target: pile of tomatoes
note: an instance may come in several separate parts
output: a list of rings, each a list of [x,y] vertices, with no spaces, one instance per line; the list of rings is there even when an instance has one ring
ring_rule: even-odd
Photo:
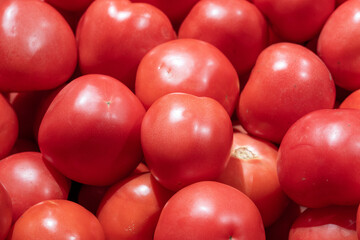
[[[357,240],[360,236],[360,88],[360,0],[141,0],[0,0],[0,222],[0,240],[46,240],[50,239],[123,240],[130,239],[181,240],[199,239],[287,240]]]

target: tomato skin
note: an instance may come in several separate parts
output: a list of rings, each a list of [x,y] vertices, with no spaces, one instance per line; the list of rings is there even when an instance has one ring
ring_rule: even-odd
[[[49,239],[56,240],[71,239],[78,240],[82,239],[93,240],[105,240],[104,232],[99,222],[94,215],[78,204],[67,200],[49,200],[38,203],[30,208],[15,222],[13,230],[8,240],[45,240]]]
[[[234,188],[218,182],[205,181],[195,183],[184,188],[173,195],[164,207],[161,213],[154,235],[154,240],[159,240],[170,239],[174,240],[187,239],[226,239],[265,240],[265,236],[264,229],[259,211],[250,199],[241,192]]]
[[[197,97],[193,95],[184,93],[171,93],[160,98],[149,108],[144,117],[141,128],[141,142],[144,153],[145,161],[154,177],[164,186],[171,190],[176,191],[189,184],[203,180],[212,180],[218,177],[225,167],[228,161],[233,137],[233,133],[231,121],[229,116],[225,110],[217,101],[207,97]]]
[[[192,94],[200,97],[204,96],[213,98],[221,103],[228,113],[230,117],[234,111],[237,102],[240,89],[238,77],[236,71],[228,59],[216,48],[210,44],[196,39],[177,39],[159,45],[148,52],[141,61],[138,68],[135,85],[135,92],[146,108],[149,108],[153,102],[162,96],[174,92],[182,92]]]
[[[0,96],[0,109],[1,113],[0,118],[0,159],[1,159],[7,156],[11,151],[17,139],[19,130],[19,126],[17,116],[14,110],[9,103],[1,93]]]
[[[127,1],[108,0],[110,1],[94,1],[87,10],[80,21],[76,35],[78,41],[79,55],[79,64],[82,74],[94,73],[105,74],[116,78],[133,90],[134,88],[137,67],[142,57],[151,49],[159,44],[175,39],[176,35],[169,20],[164,13],[151,5],[142,3],[131,3]]]
[[[4,56],[0,59],[0,91],[25,91],[51,89],[67,81],[74,71],[77,63],[77,53],[75,37],[70,27],[61,15],[51,6],[41,1],[35,0],[27,1],[5,0],[0,2],[0,22],[2,27],[0,31],[0,56]]]
[[[302,43],[315,37],[321,30],[326,21],[335,8],[335,0],[320,0],[316,1],[306,0],[294,0],[290,1],[286,0],[253,0],[253,2],[262,12],[268,19],[274,30],[280,37],[287,41],[299,43]]]
[[[143,174],[137,175],[124,180],[114,185],[108,190],[99,207],[97,214],[97,216],[104,229],[107,240],[115,240],[120,239],[124,240],[129,239],[135,240],[136,239],[152,239],[154,234],[155,228],[159,218],[161,210],[173,193],[160,185],[149,172]]]
[[[91,74],[77,78],[64,87],[55,97],[44,116],[40,126],[38,139],[40,149],[45,159],[66,176],[78,182],[91,185],[110,185],[131,173],[142,159],[142,154],[140,142],[140,129],[145,110],[138,98],[123,84],[116,79],[105,75]]]
[[[240,96],[237,112],[238,118],[245,129],[252,135],[274,142],[279,143],[287,130],[297,119],[310,112],[318,109],[329,108],[333,108],[335,101],[335,85],[327,68],[323,62],[312,52],[304,47],[293,43],[278,43],[270,46],[261,53]]]
[[[339,107],[340,108],[347,108],[360,109],[360,89],[351,93],[342,101]]]
[[[41,201],[49,199],[66,199],[69,193],[71,181],[63,176],[55,169],[43,160],[40,152],[23,152],[8,156],[0,161],[0,181],[7,190],[11,199],[13,208],[12,215],[13,223],[31,206]]]
[[[277,165],[276,161],[278,152],[276,147],[270,143],[236,131],[233,136],[233,143],[229,162],[217,181],[227,184],[238,189],[246,195],[255,203],[261,214],[265,227],[268,226],[278,219],[289,203],[287,196],[282,191],[278,180],[277,171]]]
[[[265,19],[259,10],[252,4],[246,1],[230,0],[225,1],[219,0],[204,0],[197,3],[183,21],[179,30],[179,38],[193,38],[209,42],[221,50],[230,60],[239,74],[243,74],[250,70],[255,63],[256,59],[260,53],[267,45],[268,39],[267,24]]]
[[[360,88],[360,71],[358,67],[360,63],[358,56],[360,52],[360,44],[358,40],[360,37],[360,22],[357,20],[360,13],[360,2],[355,0],[356,1],[347,1],[340,5],[329,18],[322,30],[319,37],[317,49],[318,54],[328,67],[334,78],[335,83],[342,88],[353,91]]]
[[[9,231],[12,223],[12,203],[9,195],[7,191],[4,186],[0,183],[0,210],[1,214],[0,219],[0,239],[5,239],[8,234]]]
[[[294,222],[289,233],[289,240],[311,240],[315,239],[320,240],[356,240],[358,239],[356,231],[356,218],[357,208],[352,206],[332,206],[327,208],[309,209],[305,210]]]
[[[359,203],[360,199],[360,193],[354,190],[360,188],[359,163],[358,164],[360,154],[358,144],[360,140],[360,111],[356,109],[323,109],[308,114],[299,120],[289,129],[280,145],[278,159],[278,174],[281,187],[288,196],[300,205],[314,208],[319,207],[324,207],[330,205],[353,205]]]

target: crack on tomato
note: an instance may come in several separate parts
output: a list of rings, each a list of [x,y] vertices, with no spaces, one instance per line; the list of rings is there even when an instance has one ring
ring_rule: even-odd
[[[233,151],[231,155],[234,157],[245,160],[253,159],[257,158],[257,155],[246,147],[245,146],[241,146],[239,147],[238,147]]]

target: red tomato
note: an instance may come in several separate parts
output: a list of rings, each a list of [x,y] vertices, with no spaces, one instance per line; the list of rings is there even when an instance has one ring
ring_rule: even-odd
[[[70,11],[81,11],[86,9],[94,0],[45,0],[45,2],[46,2],[54,6],[54,7]]]
[[[231,117],[238,100],[239,90],[239,80],[236,71],[228,59],[215,47],[203,41],[192,39],[178,39],[159,45],[148,52],[141,61],[137,71],[135,86],[135,92],[146,108],[149,108],[152,103],[163,95],[174,92],[182,92],[192,94],[198,96],[204,96],[213,98],[223,105]]]
[[[347,1],[348,0],[335,0],[336,4],[336,7],[340,6],[341,4]]]
[[[173,193],[163,187],[154,179],[150,173],[145,173],[127,179],[116,184],[110,188],[103,199],[97,212],[97,216],[104,229],[105,235],[107,240],[125,240],[129,239],[133,240],[137,239],[141,240],[148,239],[153,239],[155,229],[161,210]]]
[[[301,43],[311,39],[317,35],[320,31],[327,19],[334,10],[335,8],[335,0],[318,0],[314,1],[310,0],[253,0],[253,2],[263,13],[269,20],[275,32],[282,38],[288,41]]]
[[[140,3],[131,3],[128,1],[108,0],[106,1],[97,1],[93,2],[82,17],[78,27],[76,36],[78,41],[79,53],[79,62],[80,68],[83,73],[99,73],[108,75],[116,78],[126,84],[133,91],[137,67],[142,57],[152,48],[164,42],[175,39],[176,35],[169,20],[165,14],[152,5]]]
[[[278,43],[270,46],[261,53],[240,96],[237,115],[245,129],[251,134],[274,142],[279,143],[289,127],[298,119],[309,112],[319,109],[328,108],[333,108],[335,100],[335,86],[330,74],[326,66],[314,53],[302,46],[290,43]]]
[[[149,108],[144,117],[141,128],[141,141],[146,162],[151,172],[160,183],[167,188],[175,191],[185,186],[198,181],[205,180],[212,180],[218,177],[225,167],[228,161],[233,138],[232,133],[233,133],[231,121],[229,116],[223,107],[216,101],[211,98],[205,97],[197,97],[193,95],[182,93],[171,93],[160,98]]]
[[[226,240],[231,239],[254,240],[265,240],[264,228],[259,211],[251,200],[241,192],[234,188],[224,184],[216,182],[204,181],[187,186],[179,191],[167,202],[162,211],[155,231],[154,240],[160,240],[209,239]]]
[[[0,219],[0,239],[5,239],[8,234],[9,231],[12,223],[12,203],[9,195],[7,191],[1,183],[0,186],[0,214],[1,212]]]
[[[288,199],[281,189],[278,179],[277,172],[277,166],[276,162],[277,156],[277,148],[273,145],[269,143],[252,137],[242,133],[236,132],[233,136],[233,143],[231,151],[231,156],[226,168],[218,179],[221,182],[234,187],[246,194],[256,205],[260,212],[265,226],[268,226],[274,222],[282,213],[286,207],[289,201]]]
[[[349,108],[360,109],[360,89],[353,92],[345,98],[341,104],[340,104],[339,108]]]
[[[202,40],[211,43],[222,51],[230,60],[239,74],[243,74],[250,70],[255,63],[256,59],[260,53],[267,45],[268,39],[267,24],[265,19],[259,10],[252,4],[246,1],[232,0],[222,1],[224,0],[204,0],[198,2],[192,9],[183,22],[179,30],[179,38],[193,38]]]
[[[184,19],[188,14],[192,8],[199,0],[180,0],[182,1],[176,0],[130,0],[133,2],[139,2],[148,3],[152,5],[153,5],[161,10],[168,16],[172,23],[175,29],[177,30]]]
[[[360,191],[355,191],[355,189],[360,189],[360,166],[359,162],[360,150],[359,146],[360,138],[360,111],[356,109],[325,109],[312,112],[297,121],[289,130],[284,137],[279,149],[278,164],[278,173],[280,184],[286,194],[296,202],[301,205],[309,207],[322,207],[330,205],[352,205],[360,203]]]
[[[33,206],[26,211],[19,220],[15,222],[12,232],[8,238],[8,240],[50,240],[48,239],[55,240],[80,240],[84,239],[89,240],[105,240],[104,232],[99,222],[95,216],[78,204],[67,200],[48,200],[39,203]]]
[[[53,199],[66,199],[69,193],[71,182],[43,160],[41,154],[37,152],[24,152],[11,155],[5,158],[0,161],[0,181],[7,190],[11,199],[13,208],[13,221],[16,221],[23,212],[33,205],[44,200]]]
[[[19,129],[17,116],[15,112],[4,96],[0,94],[0,113],[1,111],[0,120],[0,159],[4,158],[5,157],[9,154],[15,143],[18,136],[18,129]]]
[[[74,80],[64,87],[55,97],[44,116],[40,126],[38,139],[40,149],[45,159],[66,176],[78,182],[91,185],[110,185],[129,174],[134,170],[142,158],[142,154],[140,142],[140,130],[142,119],[145,113],[144,107],[135,95],[123,84],[110,76],[93,74],[80,77]]]
[[[358,240],[356,229],[356,219],[357,207],[333,206],[331,207],[322,208],[316,209],[308,209],[299,216],[295,221],[291,228],[288,240]]]
[[[0,39],[0,69],[0,91],[23,91],[49,89],[54,88],[68,80],[74,71],[77,61],[77,53],[75,37],[71,29],[60,13],[49,5],[41,1],[35,0],[26,1],[8,0],[2,0],[0,3]]]
[[[360,43],[358,40],[360,37],[360,1],[352,0],[353,1],[348,1],[339,6],[330,17],[324,26],[319,37],[317,51],[319,55],[328,67],[334,78],[335,83],[341,87],[352,91],[360,88],[360,70],[359,68],[360,60],[359,56],[360,52]]]

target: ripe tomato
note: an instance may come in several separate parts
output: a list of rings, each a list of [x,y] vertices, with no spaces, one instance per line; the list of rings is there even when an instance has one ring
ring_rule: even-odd
[[[154,234],[155,229],[161,210],[173,193],[163,187],[154,179],[150,173],[143,173],[145,174],[136,175],[120,182],[114,185],[108,190],[99,207],[97,214],[98,219],[103,227],[105,234],[107,240],[125,240],[129,239],[136,240],[152,239]]]
[[[242,133],[236,132],[233,136],[233,142],[230,159],[225,169],[217,180],[223,183],[227,184],[236,188],[247,195],[256,205],[260,212],[265,226],[269,226],[271,224],[280,216],[286,207],[289,201],[288,199],[281,189],[278,179],[277,172],[277,148],[273,145],[265,141],[260,140]]]
[[[140,129],[145,110],[138,98],[123,84],[116,79],[108,76],[95,74],[80,77],[72,81],[58,93],[50,105],[41,123],[38,137],[40,149],[45,159],[66,176],[78,182],[91,185],[110,185],[129,174],[134,170],[142,158],[142,154],[140,142]]]
[[[356,229],[356,218],[357,208],[352,206],[351,207],[341,206],[333,206],[329,207],[316,209],[308,209],[304,212],[297,218],[293,224],[289,233],[289,240],[358,240]]]
[[[228,59],[215,47],[203,41],[192,39],[178,39],[159,45],[148,52],[141,61],[137,71],[135,86],[135,92],[146,108],[149,108],[152,103],[163,95],[174,92],[182,92],[192,94],[198,96],[204,96],[213,98],[223,105],[231,117],[237,103],[240,89],[239,84],[239,80],[236,71]]]
[[[286,0],[251,0],[263,13],[268,19],[274,30],[279,36],[285,40],[293,42],[302,43],[315,37],[319,33],[327,19],[334,10],[335,8],[335,0],[319,0],[315,1],[309,0],[294,0],[290,1]]]
[[[192,9],[183,22],[179,30],[179,38],[193,38],[202,40],[212,44],[221,50],[230,60],[239,74],[243,74],[250,70],[255,63],[256,59],[262,50],[267,46],[268,40],[267,24],[265,19],[259,10],[252,4],[246,1],[230,0],[225,1],[221,0],[204,0],[198,2]]]
[[[0,181],[7,190],[12,202],[12,218],[14,222],[30,207],[35,204],[44,200],[53,199],[67,199],[69,192],[71,183],[69,179],[66,178],[55,169],[43,160],[41,154],[37,152],[24,152],[11,155],[5,158],[0,161]]]
[[[319,37],[317,50],[318,54],[326,64],[333,76],[336,84],[345,89],[353,91],[360,88],[360,72],[359,68],[360,60],[359,56],[360,52],[360,43],[358,40],[360,37],[360,1],[353,0],[355,1],[347,1],[340,5],[329,18],[323,28]]]
[[[164,207],[162,211],[155,231],[154,240],[161,240],[170,239],[174,240],[195,239],[222,239],[265,240],[264,228],[259,211],[254,204],[246,195],[234,188],[218,182],[205,181],[192,184],[182,189],[173,195]]]
[[[211,98],[205,97],[197,97],[193,95],[182,93],[172,93],[164,96],[155,101],[145,114],[141,128],[141,141],[144,153],[145,160],[151,172],[160,183],[167,188],[175,191],[185,186],[198,181],[205,180],[212,180],[218,177],[225,167],[228,161],[233,137],[233,133],[231,121],[229,116],[223,107],[216,101]]]
[[[8,240],[25,240],[23,239],[32,240],[60,240],[69,239],[78,240],[82,239],[91,240],[105,240],[104,232],[99,222],[95,216],[78,204],[67,200],[47,200],[37,204],[28,209],[15,223],[12,232],[8,238]]]
[[[19,127],[18,122],[17,116],[14,110],[2,94],[0,94],[0,110],[1,114],[0,121],[0,159],[4,158],[5,157],[9,154],[15,143],[18,136]]]
[[[335,100],[335,86],[328,69],[325,65],[314,53],[302,46],[291,43],[278,43],[270,46],[261,53],[240,96],[237,115],[245,129],[251,134],[274,142],[279,143],[289,127],[298,119],[309,112],[319,109],[328,108],[333,108]]]
[[[339,108],[349,108],[360,109],[360,89],[353,92],[344,99],[340,105]]]
[[[10,229],[12,222],[12,203],[9,195],[7,191],[1,183],[0,185],[0,213],[1,211],[0,220],[0,239],[5,239]]]
[[[152,48],[164,42],[175,39],[176,35],[169,20],[165,14],[155,7],[151,5],[142,3],[130,3],[130,1],[109,0],[105,1],[94,1],[89,7],[83,16],[79,23],[76,36],[78,41],[79,55],[79,63],[81,72],[85,74],[92,73],[99,73],[108,75],[116,78],[133,90],[134,86],[137,67],[142,57]]]
[[[0,3],[0,24],[1,28],[0,35],[0,76],[0,91],[23,91],[49,89],[54,88],[68,80],[74,71],[77,61],[77,53],[75,37],[71,29],[59,12],[49,5],[41,1],[35,0],[24,1],[10,0],[2,0]]]
[[[360,203],[360,191],[353,191],[360,188],[360,166],[359,162],[360,150],[359,146],[360,138],[360,111],[356,109],[325,109],[316,111],[310,113],[300,119],[289,129],[280,145],[278,160],[278,174],[281,187],[287,195],[300,205],[310,207],[323,207],[334,204],[339,205],[352,205]]]

